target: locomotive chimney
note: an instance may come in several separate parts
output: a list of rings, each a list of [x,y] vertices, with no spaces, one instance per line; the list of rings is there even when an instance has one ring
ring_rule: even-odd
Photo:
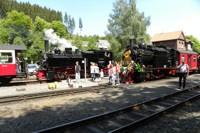
[[[44,41],[44,44],[45,52],[49,52],[49,42],[46,38]]]

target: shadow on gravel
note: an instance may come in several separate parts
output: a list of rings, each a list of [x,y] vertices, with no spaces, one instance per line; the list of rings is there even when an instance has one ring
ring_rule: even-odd
[[[6,118],[0,117],[0,132],[2,133],[6,132],[21,133],[26,133],[61,124],[83,118],[93,115],[102,113],[114,110],[118,108],[126,106],[137,103],[154,98],[178,91],[175,86],[178,83],[174,82],[170,82],[157,88],[145,87],[138,87],[124,85],[120,88],[108,88],[99,92],[100,97],[88,99],[80,98],[82,99],[76,99],[76,104],[71,104],[67,100],[64,105],[60,105],[52,107],[45,107],[41,110],[37,110],[33,108],[24,115],[13,118]],[[13,113],[16,110],[12,110]]]

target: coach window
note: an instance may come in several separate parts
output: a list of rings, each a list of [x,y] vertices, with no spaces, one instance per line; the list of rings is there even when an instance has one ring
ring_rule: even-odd
[[[0,53],[1,58],[0,59],[0,63],[12,63],[13,61],[12,57],[12,53],[10,52],[4,52]]]

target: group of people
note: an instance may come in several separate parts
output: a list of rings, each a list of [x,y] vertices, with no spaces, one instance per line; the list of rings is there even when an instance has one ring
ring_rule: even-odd
[[[97,63],[91,62],[90,69],[90,74],[92,81],[95,81],[97,77],[100,77],[102,79],[104,77],[104,73],[102,68],[101,71],[100,71]],[[81,66],[80,66],[78,61],[77,60],[75,67],[75,76],[76,82],[79,82],[80,78]]]
[[[104,75],[103,69],[99,70],[98,64],[93,62],[91,62],[90,68],[90,72],[92,80],[93,81],[95,81],[97,77],[100,77],[101,79],[105,76]]]
[[[109,81],[110,84],[115,85],[119,85],[120,83],[120,73],[122,70],[122,73],[126,73],[128,78],[132,78],[133,73],[133,69],[139,72],[142,72],[144,68],[144,66],[142,66],[138,63],[133,62],[133,61],[129,63],[127,67],[125,68],[122,66],[120,62],[117,62],[109,61],[109,63],[107,67],[108,71]],[[189,75],[189,67],[187,63],[186,65],[184,60],[181,62],[183,63],[178,66],[177,66],[179,77],[179,88],[185,88],[186,80],[187,75]],[[102,78],[104,77],[103,69],[102,68],[100,72],[97,64],[95,63],[91,63],[90,69],[90,73],[91,75],[92,81],[95,81],[97,74]],[[77,82],[80,80],[80,74],[81,68],[78,62],[76,62],[75,69],[75,78]],[[183,79],[183,84],[182,82]]]

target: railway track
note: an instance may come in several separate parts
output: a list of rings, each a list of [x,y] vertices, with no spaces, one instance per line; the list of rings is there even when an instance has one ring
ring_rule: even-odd
[[[114,111],[105,113],[103,114],[93,116],[83,119],[78,120],[53,127],[34,132],[36,133],[69,133],[67,132],[74,133],[113,133],[118,132],[116,133],[127,132],[132,132],[135,128],[156,117],[158,117],[164,113],[170,111],[183,104],[187,102],[195,99],[200,97],[200,86],[195,87],[184,90],[179,91],[174,93],[147,101],[137,104],[132,105],[127,107],[124,107]]]
[[[22,101],[36,99],[49,97],[65,95],[68,95],[80,93],[95,92],[97,92],[102,89],[105,89],[109,86],[107,85],[102,85],[98,86],[88,87],[82,88],[78,88],[74,89],[64,90],[45,92],[30,94],[26,94],[14,96],[0,97],[0,105],[3,105],[12,103]]]
[[[31,84],[38,84],[48,82],[45,80],[39,81],[35,79],[25,80],[27,79],[23,80],[14,80],[9,83],[5,84],[1,84],[0,82],[0,87],[16,86],[26,85]]]

